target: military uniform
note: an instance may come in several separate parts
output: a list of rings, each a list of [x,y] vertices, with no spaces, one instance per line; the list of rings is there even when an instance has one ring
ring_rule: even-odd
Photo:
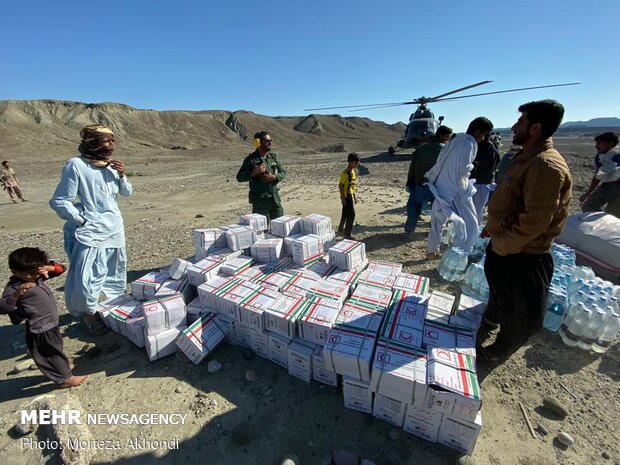
[[[276,154],[272,152],[268,152],[265,158],[261,157],[260,152],[256,150],[245,158],[240,169],[236,176],[237,182],[249,182],[249,201],[252,205],[252,212],[264,215],[271,219],[277,218],[283,215],[283,210],[277,184],[285,179],[286,172],[278,161]],[[256,177],[251,177],[251,172],[253,168],[261,164],[266,162],[267,172],[276,175],[277,181],[263,183]]]

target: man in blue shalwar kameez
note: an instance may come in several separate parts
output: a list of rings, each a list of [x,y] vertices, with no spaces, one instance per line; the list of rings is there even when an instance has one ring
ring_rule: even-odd
[[[126,259],[124,225],[117,201],[118,193],[126,197],[131,195],[132,187],[126,176],[124,162],[110,158],[115,148],[113,130],[101,125],[88,125],[80,131],[82,140],[78,150],[81,155],[70,159],[63,169],[60,181],[49,203],[59,216],[66,221],[64,228],[64,246],[70,262],[65,285],[65,296],[67,309],[72,315],[82,318],[91,332],[99,332],[103,327],[96,311],[97,302],[102,291],[108,299],[121,295],[126,289]]]

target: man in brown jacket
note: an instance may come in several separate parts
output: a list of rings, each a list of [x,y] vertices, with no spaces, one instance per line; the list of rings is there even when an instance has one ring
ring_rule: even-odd
[[[485,273],[490,289],[489,303],[485,315],[485,320],[479,332],[479,361],[500,361],[511,355],[542,327],[548,290],[553,271],[553,263],[549,251],[554,238],[561,232],[567,220],[568,208],[572,193],[572,179],[566,162],[560,153],[554,149],[551,137],[560,125],[564,112],[563,105],[553,100],[543,100],[527,103],[519,107],[521,115],[513,127],[513,143],[524,147],[515,156],[513,161],[500,180],[488,207],[488,222],[482,234],[491,238],[486,254]],[[491,345],[482,349],[481,340],[490,328],[490,322],[498,323],[500,328],[496,341]]]

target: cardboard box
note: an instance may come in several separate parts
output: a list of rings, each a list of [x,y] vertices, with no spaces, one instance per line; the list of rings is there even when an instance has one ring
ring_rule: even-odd
[[[155,298],[157,298],[174,295],[181,296],[186,303],[194,299],[197,294],[196,291],[196,287],[191,285],[187,276],[185,276],[177,280],[169,279],[164,282],[155,293]]]
[[[100,317],[105,324],[112,329],[118,332],[118,328],[115,329],[111,326],[109,313],[112,309],[117,308],[124,310],[127,315],[134,314],[135,317],[141,316],[141,309],[142,303],[134,298],[132,295],[126,294],[120,294],[122,295],[97,303],[97,311]],[[138,307],[139,311],[136,310]]]
[[[227,247],[234,251],[237,251],[251,247],[257,239],[257,234],[255,230],[247,226],[235,225],[227,228],[224,233],[225,234]]]
[[[169,268],[168,267],[168,272],[171,278],[176,280],[181,278],[186,275],[187,269],[192,263],[186,260],[179,258],[174,258]]]
[[[303,340],[320,345],[324,345],[327,341],[329,333],[334,323],[339,312],[339,309],[316,302],[310,302],[305,312],[298,320],[299,335]]]
[[[376,311],[384,312],[389,306],[392,300],[392,290],[368,285],[361,281],[360,282],[353,293],[350,299],[359,303],[359,305],[363,305]]]
[[[212,258],[205,258],[188,267],[187,272],[189,280],[191,284],[198,287],[205,282],[208,282],[216,277],[220,268],[223,264],[223,261]]]
[[[454,417],[450,415],[444,415],[439,429],[437,442],[467,454],[471,454],[475,447],[482,426],[482,422],[480,412],[478,414],[473,422],[467,421],[463,419]]]
[[[273,263],[263,264],[257,267],[262,270],[267,274],[285,271],[291,268],[295,264],[293,258],[289,256],[282,256],[277,262]]]
[[[264,331],[251,330],[251,347],[252,351],[263,358],[270,359],[270,355],[269,332]]]
[[[212,313],[209,313],[201,317],[181,333],[176,341],[177,346],[194,364],[198,364],[216,347],[221,343],[225,336],[231,329],[230,324]]]
[[[242,215],[239,220],[239,225],[245,225],[250,227],[258,232],[264,231],[268,229],[268,220],[266,216],[261,214],[252,213],[251,214]]]
[[[243,270],[237,273],[235,277],[242,279],[246,281],[258,283],[264,278],[266,277],[266,273],[262,270],[253,266]]]
[[[406,345],[395,343],[391,341],[379,341],[375,351],[370,384],[372,391],[404,403],[422,407],[426,399],[427,383],[426,362],[428,357],[424,351],[410,348]]]
[[[290,339],[294,338],[297,334],[297,319],[304,314],[309,304],[306,300],[285,295],[281,295],[270,308],[266,308],[263,314],[265,329],[269,331]]]
[[[321,259],[323,255],[323,251],[319,239],[316,235],[305,235],[290,241],[293,259],[294,263],[301,266],[306,266]]]
[[[240,256],[245,253],[243,249],[234,251],[227,247],[220,248],[211,250],[205,258],[210,258],[216,261],[220,261],[224,263],[232,259]]]
[[[424,297],[430,295],[430,282],[429,278],[407,273],[401,273],[396,276],[396,279],[393,285],[393,290],[403,290],[409,294],[419,295]]]
[[[240,320],[245,324],[257,331],[262,331],[265,327],[263,315],[264,311],[273,306],[281,294],[274,290],[249,283],[245,283],[249,286],[255,286],[254,292],[243,300],[238,304],[239,308]]]
[[[402,273],[402,264],[388,261],[371,260],[368,264],[367,270],[372,273],[376,273],[386,275],[392,275],[396,276]]]
[[[319,237],[319,240],[323,248],[323,250],[327,250],[337,242],[336,237],[336,235],[334,231],[329,231],[328,233],[316,235]]]
[[[238,257],[230,258],[225,261],[219,270],[218,273],[223,276],[235,276],[244,271],[250,268],[254,262],[253,258],[247,256],[241,255]]]
[[[126,320],[124,326],[124,335],[139,348],[145,348],[145,338],[144,321],[144,317],[138,317]]]
[[[372,413],[373,395],[368,382],[361,381],[353,378],[343,377],[343,388],[344,404],[346,408],[360,411],[366,413]]]
[[[195,250],[203,250],[207,252],[211,249],[221,248],[226,246],[226,241],[223,230],[219,228],[209,228],[205,229],[194,229],[193,234]]]
[[[156,360],[172,354],[176,351],[176,340],[181,333],[187,328],[185,327],[179,327],[177,328],[172,328],[156,334],[147,336],[145,343],[146,351],[150,361],[154,361]]]
[[[211,308],[216,309],[216,300],[214,294],[217,291],[239,283],[241,280],[236,278],[220,276],[217,276],[211,280],[201,284],[197,288],[198,297],[203,305]]]
[[[338,374],[335,372],[327,368],[323,354],[323,346],[317,345],[312,355],[312,375],[313,379],[321,383],[332,386],[338,386]]]
[[[426,408],[473,421],[475,420],[482,403],[480,389],[475,371],[475,357],[467,354],[451,353],[442,349],[431,351],[427,369],[427,381],[429,386],[426,398]]]
[[[348,297],[349,288],[345,285],[331,281],[323,280],[319,280],[314,283],[308,291],[307,295],[309,298],[316,297],[335,300],[341,303]]]
[[[426,320],[448,324],[450,315],[451,315],[455,300],[454,296],[438,291],[432,291],[427,304],[427,311]]]
[[[362,305],[358,305],[356,301],[352,300],[349,300],[345,302],[335,321],[335,325],[344,325],[348,327],[353,328],[367,332],[371,332],[376,338],[382,323],[383,315],[377,312],[372,309]]]
[[[282,289],[282,293],[293,296],[305,298],[312,294],[309,292],[316,283],[317,282],[312,279],[306,277],[302,275],[296,274],[297,275],[290,276],[286,284],[283,285]]]
[[[283,242],[282,255],[285,256],[291,256],[292,258],[292,245],[293,241],[294,241],[305,235],[306,234],[301,233],[297,233],[283,238]]]
[[[107,325],[114,331],[122,335],[126,335],[125,325],[126,321],[143,316],[143,304],[132,299],[131,301],[127,301],[114,307],[109,309],[106,316]]]
[[[399,343],[404,344],[411,348],[417,348],[422,347],[423,339],[424,318],[426,307],[424,299],[413,295],[408,295],[403,291],[395,291],[392,303],[388,309],[385,316],[383,325],[380,332],[380,339],[393,341]]]
[[[307,271],[316,275],[317,276],[317,280],[321,278],[327,278],[339,270],[333,265],[327,263],[323,261],[318,261],[313,263],[307,267]]]
[[[283,240],[280,238],[275,238],[273,239],[258,239],[250,248],[251,254],[258,262],[265,263],[276,263],[281,258],[282,254]]]
[[[254,330],[238,320],[234,320],[230,318],[228,319],[233,321],[235,336],[235,344],[247,348],[252,349],[252,339]]]
[[[401,428],[403,425],[406,408],[406,404],[401,401],[384,396],[379,394],[375,394],[373,406],[373,416],[383,420],[397,427]]]
[[[289,374],[309,383],[312,378],[312,355],[317,346],[295,338],[288,346],[288,370]]]
[[[260,282],[261,286],[266,286],[278,291],[281,292],[288,286],[291,279],[291,275],[284,272],[277,272],[266,275]]]
[[[323,348],[323,354],[326,368],[341,375],[370,382],[371,368],[376,340],[376,333],[371,330],[360,330],[340,325],[332,328],[326,341]]]
[[[366,253],[364,243],[345,239],[332,246],[328,251],[329,259],[329,263],[343,270],[351,270],[356,269],[366,262]]]
[[[407,405],[403,427],[405,431],[434,443],[437,442],[439,431],[443,417],[442,413],[430,411],[425,409],[417,408],[412,405]]]
[[[288,215],[284,215],[271,221],[271,234],[281,237],[286,237],[294,235],[300,233],[302,224],[302,218],[296,216]]]
[[[422,347],[440,347],[450,349],[454,349],[456,346],[456,332],[454,327],[444,324],[431,322],[426,319],[424,326],[422,342]]]
[[[131,283],[131,293],[134,298],[141,301],[149,300],[153,299],[157,290],[170,276],[167,271],[152,271]]]
[[[269,333],[269,351],[270,360],[275,363],[287,369],[288,369],[288,346],[292,340],[275,333]]]
[[[331,219],[330,217],[314,213],[303,218],[303,231],[307,234],[311,234],[319,236],[324,235],[328,233],[333,231]]]
[[[169,329],[181,326],[186,326],[186,316],[185,303],[179,294],[171,296],[162,297],[156,300],[148,301],[143,304],[142,308],[144,319],[145,332],[150,336]]]

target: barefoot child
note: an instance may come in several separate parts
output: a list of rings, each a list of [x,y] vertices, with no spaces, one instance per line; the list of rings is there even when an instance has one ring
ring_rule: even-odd
[[[74,376],[69,360],[63,351],[63,343],[59,328],[59,316],[55,299],[51,289],[43,282],[49,278],[58,276],[65,271],[65,267],[49,260],[46,252],[39,249],[26,247],[15,250],[9,256],[8,261],[12,275],[0,299],[0,314],[8,314],[13,324],[19,324],[26,319],[26,343],[35,363],[42,373],[61,388],[75,387],[88,380],[89,376]]]

